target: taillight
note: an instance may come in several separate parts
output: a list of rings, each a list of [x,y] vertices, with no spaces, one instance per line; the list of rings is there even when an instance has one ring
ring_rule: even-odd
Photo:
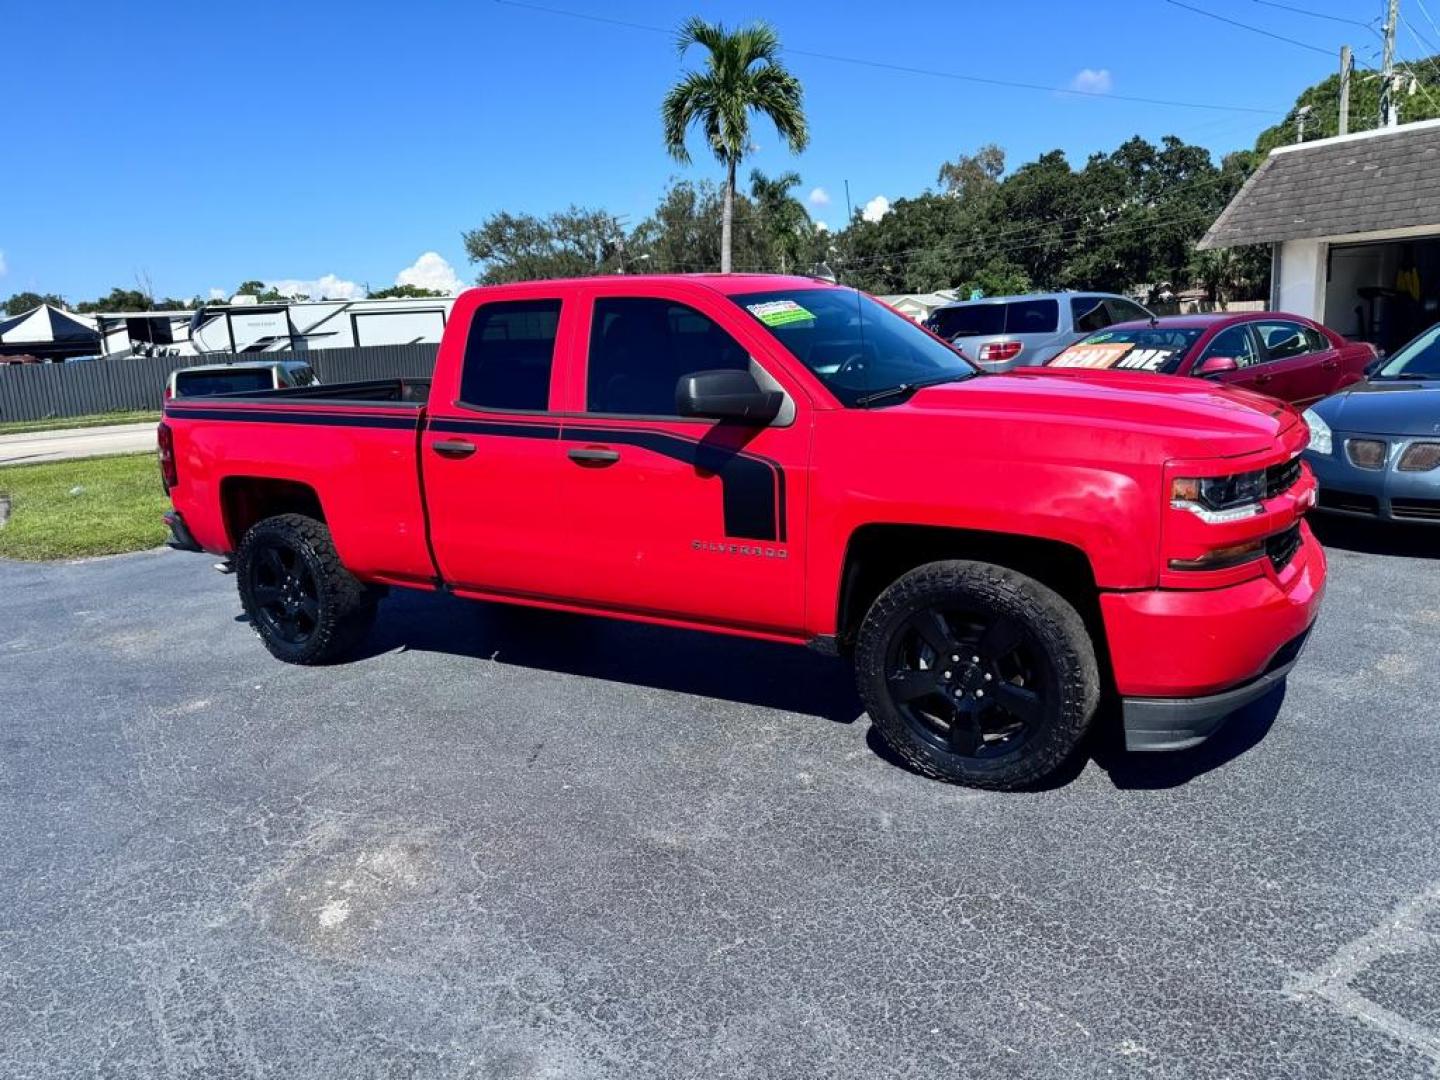
[[[157,428],[157,437],[162,484],[167,495],[178,482],[178,473],[174,450],[174,443],[173,432],[163,421]]]
[[[173,393],[171,386],[167,383],[163,390],[162,397],[162,401],[168,401],[172,399]]]
[[[1002,341],[982,344],[978,358],[982,362],[1001,362],[1011,360],[1020,354],[1023,348],[1022,343],[1017,341]]]

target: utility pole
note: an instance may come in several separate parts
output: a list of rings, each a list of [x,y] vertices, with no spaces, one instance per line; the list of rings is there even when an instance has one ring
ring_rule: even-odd
[[[1380,127],[1392,127],[1398,125],[1398,111],[1396,77],[1394,65],[1395,41],[1399,18],[1399,0],[1388,0],[1387,20],[1383,28],[1384,42],[1382,70]]]
[[[1297,134],[1296,143],[1303,143],[1305,124],[1312,110],[1311,106],[1307,105],[1299,108],[1296,115]]]
[[[1351,48],[1348,44],[1342,46],[1340,51],[1339,102],[1338,135],[1347,135],[1349,124],[1350,84],[1353,61]]]

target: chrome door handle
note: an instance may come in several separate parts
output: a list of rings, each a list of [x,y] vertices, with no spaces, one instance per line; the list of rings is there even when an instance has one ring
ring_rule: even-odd
[[[434,452],[446,458],[459,459],[468,457],[477,451],[476,445],[466,440],[441,440],[433,443],[431,447]]]
[[[620,453],[615,450],[593,447],[571,449],[568,453],[569,458],[579,464],[586,467],[604,467],[620,461]]]

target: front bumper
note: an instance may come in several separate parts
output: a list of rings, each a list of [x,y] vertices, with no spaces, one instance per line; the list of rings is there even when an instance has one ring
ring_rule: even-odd
[[[1232,714],[1266,695],[1283,682],[1296,663],[1309,633],[1308,629],[1278,653],[1264,674],[1240,686],[1215,694],[1191,698],[1155,698],[1133,697],[1122,699],[1124,736],[1126,749],[1132,751],[1167,751],[1182,750],[1198,745],[1216,732]]]
[[[1401,472],[1394,466],[1412,439],[1338,432],[1333,434],[1335,453],[1321,454],[1309,449],[1303,455],[1320,485],[1318,509],[1334,516],[1399,523],[1440,525],[1440,468],[1424,472]],[[1351,438],[1386,438],[1393,446],[1383,469],[1361,469],[1345,457],[1344,442]]]
[[[1101,594],[1101,604],[1116,687],[1124,703],[1127,745],[1135,749],[1177,749],[1198,743],[1215,731],[1228,714],[1263,695],[1289,672],[1318,613],[1324,590],[1326,564],[1323,550],[1302,521],[1300,546],[1287,564],[1278,569],[1266,562],[1264,576],[1216,589],[1158,589]]]

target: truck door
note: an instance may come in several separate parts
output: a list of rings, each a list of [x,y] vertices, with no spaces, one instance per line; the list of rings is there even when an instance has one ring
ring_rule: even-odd
[[[471,293],[458,299],[439,356],[429,404],[429,419],[419,449],[432,549],[443,580],[462,589],[505,595],[544,596],[563,591],[565,583],[552,580],[551,572],[573,540],[558,493],[571,465],[561,447],[559,418],[551,412],[552,385],[565,362],[565,341],[574,303],[557,290],[523,286],[495,294]]]
[[[746,326],[727,299],[702,288],[646,284],[646,295],[627,295],[624,283],[588,287],[587,316],[562,437],[567,469],[563,490],[581,596],[591,604],[765,631],[796,632],[804,625],[803,566],[810,402],[769,353],[777,347],[757,328]],[[786,391],[787,407],[772,425],[759,427],[677,416],[676,384],[684,374],[715,369],[751,370],[762,383]]]

